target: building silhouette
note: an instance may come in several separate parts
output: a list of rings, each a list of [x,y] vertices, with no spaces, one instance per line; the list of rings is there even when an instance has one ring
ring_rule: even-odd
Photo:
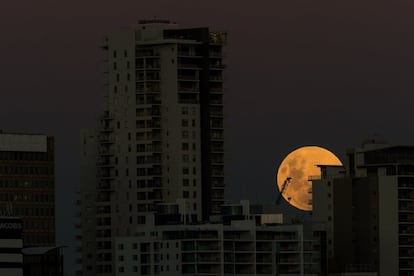
[[[23,226],[22,231],[23,247],[51,246],[55,246],[55,201],[54,196],[55,192],[54,179],[54,141],[53,137],[37,134],[24,134],[6,133],[0,132],[0,187],[2,191],[0,194],[0,212],[2,216],[11,217],[18,217],[22,219]]]
[[[414,275],[414,146],[394,146],[382,141],[365,141],[361,148],[350,149],[347,153],[347,169],[339,167],[321,166],[322,176],[321,180],[313,181],[313,220],[316,225],[321,224],[326,226],[327,239],[328,271],[332,273],[349,272],[359,272],[365,275]]]
[[[145,225],[151,224],[160,203],[178,203],[184,222],[193,223],[208,221],[210,217],[219,215],[224,201],[223,126],[223,49],[226,39],[226,33],[211,31],[207,28],[179,29],[176,24],[163,20],[147,20],[135,25],[112,33],[105,37],[102,46],[105,64],[105,104],[99,127],[82,132],[81,173],[81,238],[82,270],[85,275],[114,275],[113,237],[137,235]]]

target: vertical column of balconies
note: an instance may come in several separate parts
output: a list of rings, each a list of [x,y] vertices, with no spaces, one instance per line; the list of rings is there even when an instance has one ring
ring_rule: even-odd
[[[224,142],[223,109],[223,71],[224,67],[223,63],[222,44],[217,42],[210,44],[209,53],[209,84],[210,93],[209,110],[210,136],[211,174],[210,178],[211,182],[211,199],[212,203],[211,210],[212,214],[219,214],[221,211],[221,206],[224,202]]]
[[[254,233],[249,230],[225,230],[223,236],[224,264],[224,275],[240,275],[242,274],[255,275],[256,271],[256,265],[255,242]]]
[[[101,118],[101,126],[99,130],[98,145],[97,177],[96,196],[96,242],[97,252],[96,261],[98,273],[110,273],[112,270],[111,266],[112,256],[111,227],[112,223],[111,218],[111,197],[114,190],[115,174],[114,155],[115,153],[114,148],[113,119],[109,111],[105,111],[103,116]]]
[[[157,203],[161,202],[162,198],[161,188],[162,186],[162,149],[161,98],[160,55],[156,47],[140,47],[138,46],[136,50],[136,95],[137,99],[136,106],[136,133],[137,147],[136,154],[138,189],[137,196],[139,201],[138,208],[138,212],[143,214],[154,211]],[[139,224],[145,223],[145,218],[139,215],[138,220]]]
[[[183,275],[209,275],[213,276],[217,275],[221,275],[221,269],[222,265],[221,258],[222,247],[220,241],[216,239],[201,239],[193,240],[189,239],[189,240],[182,241],[182,271]]]
[[[299,237],[299,233],[296,231],[280,231],[274,238],[276,241],[276,262],[278,275],[297,275],[301,273],[301,267],[303,264],[302,253],[303,255],[303,241]]]
[[[398,210],[399,244],[399,263],[400,275],[411,275],[414,271],[414,177],[408,176],[398,177]]]
[[[260,230],[256,231],[256,245],[255,243],[256,249],[256,275],[276,275],[276,267],[277,255],[275,239],[277,239],[277,234],[275,230],[268,229],[270,230]]]
[[[193,44],[181,43],[177,45],[177,86],[178,104],[186,111],[181,113],[186,124],[182,124],[183,129],[182,133],[182,141],[185,146],[182,147],[183,154],[186,158],[182,163],[182,169],[183,173],[182,177],[179,181],[184,184],[182,194],[186,201],[186,218],[197,221],[197,213],[200,213],[201,208],[200,203],[201,193],[196,191],[200,188],[202,182],[199,177],[201,174],[198,168],[201,163],[198,157],[196,157],[199,153],[201,148],[200,143],[200,138],[198,135],[200,128],[200,114],[194,111],[199,109],[200,101],[200,76],[202,55],[198,49],[199,44]],[[190,174],[191,166],[193,174]],[[193,182],[193,185],[188,184]]]

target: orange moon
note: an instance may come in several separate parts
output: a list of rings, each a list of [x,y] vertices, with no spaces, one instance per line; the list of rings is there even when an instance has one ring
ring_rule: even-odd
[[[297,149],[288,154],[284,159],[279,167],[277,175],[277,183],[279,191],[279,194],[285,181],[288,179],[290,180],[282,195],[285,200],[291,205],[299,209],[307,211],[313,210],[311,202],[312,196],[311,192],[312,184],[310,178],[318,178],[321,176],[320,169],[316,165],[342,165],[342,163],[337,156],[330,151],[321,147],[315,146],[306,146]]]

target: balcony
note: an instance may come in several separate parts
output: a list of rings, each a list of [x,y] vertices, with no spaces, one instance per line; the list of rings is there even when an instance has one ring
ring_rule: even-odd
[[[114,138],[109,136],[110,135],[103,135],[99,137],[99,142],[102,144],[113,144],[114,142]]]
[[[181,58],[201,58],[202,56],[195,52],[196,51],[190,50],[179,50],[177,54],[178,57]]]
[[[187,81],[198,82],[199,80],[199,78],[195,75],[178,75],[178,81],[185,81],[183,82]]]
[[[114,130],[114,128],[112,127],[106,126],[107,127],[102,127],[98,130],[102,133],[113,132]]]
[[[218,76],[211,76],[210,79],[211,82],[222,82],[223,80],[222,76],[220,75],[216,75]],[[216,92],[222,92],[222,88],[221,90],[220,88],[221,91],[215,91],[211,89],[211,91]]]
[[[98,183],[96,188],[98,189],[96,190],[105,191],[112,191],[114,190],[110,182],[107,182],[103,181],[105,182],[100,182]]]
[[[180,60],[182,59],[179,59],[178,64],[178,69],[194,70],[198,70],[202,68],[199,68],[198,64],[193,63],[189,62],[184,62]]]
[[[135,53],[137,57],[144,57],[149,58],[147,57],[157,58],[161,55],[160,54],[156,49],[150,48],[145,49],[143,48],[138,48]]]

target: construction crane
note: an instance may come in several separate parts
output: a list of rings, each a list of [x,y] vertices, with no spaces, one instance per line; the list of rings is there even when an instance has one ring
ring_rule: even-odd
[[[290,183],[292,179],[291,177],[287,177],[283,183],[281,187],[279,195],[276,201],[276,204],[279,205],[280,205],[281,197],[282,199],[283,194],[285,191],[287,187]],[[287,199],[290,200],[290,198]]]

